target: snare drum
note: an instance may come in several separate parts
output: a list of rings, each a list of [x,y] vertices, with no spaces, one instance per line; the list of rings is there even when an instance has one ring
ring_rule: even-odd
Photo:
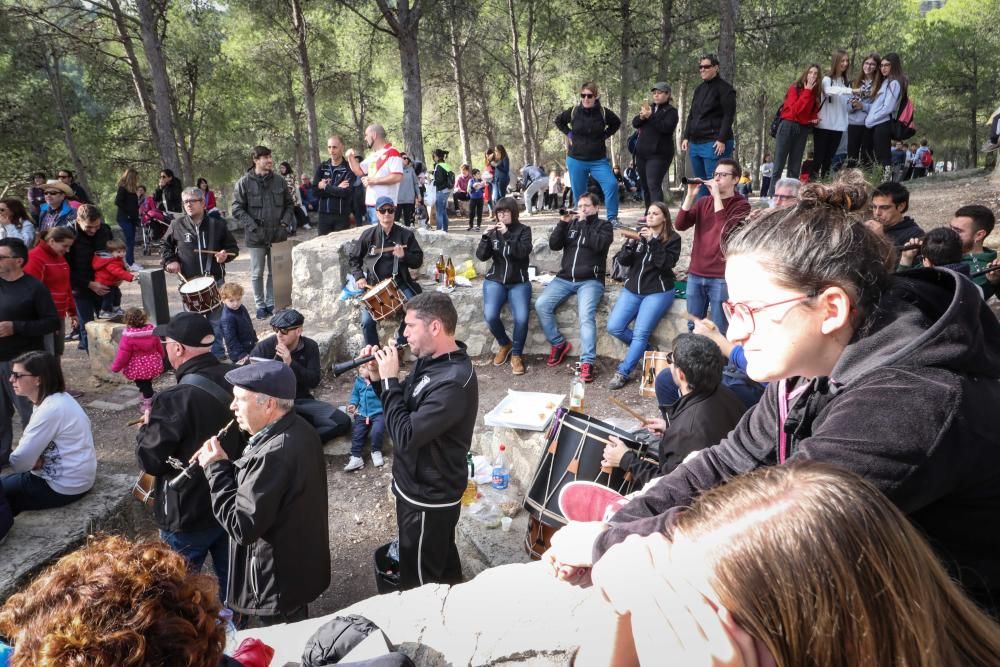
[[[643,358],[642,375],[641,375],[639,391],[641,396],[646,397],[655,397],[655,382],[656,376],[670,365],[667,359],[669,353],[660,351],[645,351]]]
[[[180,293],[185,312],[207,313],[221,306],[222,300],[215,279],[211,276],[202,276],[190,280],[180,286]]]
[[[373,320],[379,321],[401,310],[406,300],[404,293],[397,286],[393,278],[387,278],[369,289],[361,297]]]
[[[147,473],[142,473],[134,484],[131,492],[134,497],[145,505],[152,506],[155,500],[155,477]]]

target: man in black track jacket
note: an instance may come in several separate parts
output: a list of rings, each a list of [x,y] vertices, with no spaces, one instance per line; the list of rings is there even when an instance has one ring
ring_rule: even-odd
[[[386,426],[394,443],[392,471],[399,539],[400,587],[405,590],[429,583],[455,584],[462,582],[462,569],[455,541],[455,530],[460,514],[460,502],[467,483],[466,455],[469,450],[478,412],[478,381],[464,344],[455,340],[457,313],[449,297],[439,292],[426,292],[406,303],[405,334],[411,352],[418,360],[403,383],[398,380],[399,362],[397,348],[368,346],[360,353],[377,357],[369,365],[373,384],[383,404]]]
[[[334,231],[341,231],[348,228],[353,207],[354,189],[353,185],[354,174],[343,155],[344,149],[342,138],[333,134],[328,138],[327,147],[330,157],[317,167],[313,181],[316,185],[314,191],[318,201],[317,207],[318,219],[318,235],[324,235]]]

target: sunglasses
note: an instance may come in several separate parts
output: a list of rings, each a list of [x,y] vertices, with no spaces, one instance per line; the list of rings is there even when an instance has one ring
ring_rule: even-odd
[[[378,209],[378,212],[381,213],[386,214],[390,214],[395,212],[395,207],[385,206],[383,207]]]
[[[596,96],[591,93],[581,93],[580,96],[583,99],[590,99],[595,97]]]
[[[62,192],[58,191],[45,191],[44,194],[46,196],[54,196],[58,195],[63,194]]]
[[[701,70],[706,70],[710,69],[716,65],[710,64],[707,65],[703,64],[699,64],[698,69]]]
[[[288,327],[276,327],[272,326],[272,332],[279,333],[283,335],[287,335],[291,331],[301,328],[300,326]]]

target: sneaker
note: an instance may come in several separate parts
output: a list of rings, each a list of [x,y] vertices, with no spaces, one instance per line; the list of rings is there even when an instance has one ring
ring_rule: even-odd
[[[311,225],[309,223],[305,223],[302,228],[304,230],[309,230],[311,229]]]
[[[618,229],[618,228],[622,227],[622,225],[619,220],[618,218],[609,218],[609,221],[614,229]]]
[[[134,263],[128,267],[131,272],[138,272],[142,271],[144,267],[136,263]]]
[[[630,381],[630,377],[626,375],[616,372],[613,377],[609,384],[608,389],[613,391],[618,390],[624,387]]]
[[[74,328],[67,332],[64,337],[64,340],[68,342],[69,341],[78,340],[80,335],[78,328]]]
[[[267,319],[268,313],[266,308],[256,308],[256,320],[262,320]]]
[[[522,355],[513,355],[511,358],[511,363],[512,371],[513,375],[517,376],[525,374],[525,367]]]
[[[591,383],[595,380],[595,375],[592,363],[585,362],[580,364],[580,376],[582,380],[586,383]]]
[[[102,310],[96,315],[97,319],[111,319],[114,315],[113,311],[106,310]]]
[[[376,467],[382,467],[384,464],[384,458],[381,452],[373,451],[371,454],[372,464]]]
[[[268,316],[273,316],[275,312],[275,308],[272,304],[272,306],[267,306],[265,309]]]
[[[551,345],[550,354],[546,362],[549,367],[557,366],[561,364],[572,347],[570,342],[568,340],[558,345]]]
[[[512,343],[508,343],[508,344],[500,346],[494,357],[493,362],[493,366],[501,366],[506,363],[511,354],[512,348]]]
[[[358,470],[364,468],[364,462],[362,458],[355,456],[351,456],[348,462],[343,470],[346,472],[350,472]]]

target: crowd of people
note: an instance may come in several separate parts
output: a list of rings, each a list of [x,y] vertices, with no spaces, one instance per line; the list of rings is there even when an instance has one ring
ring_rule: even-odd
[[[143,580],[135,554],[179,591],[173,600],[145,599],[175,619],[188,641],[158,636],[142,650],[200,656],[182,664],[220,664],[217,617],[224,603],[244,626],[301,621],[332,580],[324,441],[351,433],[347,472],[385,465],[384,439],[392,438],[392,481],[398,533],[400,589],[464,580],[455,540],[479,404],[477,372],[457,332],[459,314],[447,293],[422,290],[416,276],[426,260],[414,227],[424,218],[447,233],[450,211],[468,207],[468,230],[479,233],[474,255],[490,265],[482,280],[483,324],[497,343],[492,364],[523,376],[532,308],[550,346],[546,366],[561,366],[579,339],[579,377],[587,384],[597,379],[598,311],[611,278],[620,282],[605,328],[627,348],[607,386],[615,392],[633,381],[653,334],[674,303],[683,230],[692,230],[684,294],[690,332],[674,339],[655,384],[659,414],[642,425],[660,440],[656,462],[641,457],[612,435],[602,465],[627,472],[641,490],[557,532],[544,560],[560,580],[593,583],[609,606],[608,639],[583,646],[586,659],[656,662],[659,655],[734,653],[753,664],[883,664],[889,656],[913,656],[913,664],[997,664],[1000,633],[991,619],[1000,611],[1000,546],[988,527],[1000,511],[1000,461],[989,447],[1000,325],[985,302],[1000,286],[998,255],[982,245],[996,225],[994,212],[981,204],[960,205],[948,225],[926,231],[910,217],[906,179],[923,177],[934,160],[925,145],[891,149],[893,127],[908,96],[899,56],[870,54],[853,80],[847,52],[836,51],[829,71],[811,64],[789,88],[776,121],[774,158],[761,173],[769,206],[752,210],[746,193],[750,176],[732,156],[736,96],[713,54],[703,55],[680,146],[693,168],[675,218],[664,201],[663,182],[672,163],[679,116],[667,82],[656,82],[632,121],[635,162],[623,173],[611,165],[606,146],[623,121],[602,105],[597,83],[583,82],[578,101],[553,120],[566,137],[566,175],[534,164],[515,172],[502,144],[486,151],[482,170],[449,164],[447,150],[435,149],[428,170],[391,144],[380,124],[366,128],[364,157],[331,135],[327,159],[300,179],[264,145],[252,148],[248,168],[236,183],[229,212],[243,234],[238,244],[205,178],[187,188],[166,168],[151,198],[131,167],[117,180],[117,235],[69,171],[34,175],[27,200],[0,199],[0,466],[0,536],[26,511],[62,507],[83,497],[96,483],[97,459],[90,421],[66,385],[59,360],[69,339],[88,349],[86,323],[100,316],[123,319],[125,327],[113,364],[141,393],[142,422],[134,446],[140,469],[152,478],[153,518],[163,544],[104,539],[61,561],[22,594],[60,600],[47,606],[16,596],[0,612],[0,632],[13,642],[15,664],[37,664],[38,651],[70,651],[44,639],[78,610],[67,582]],[[306,318],[294,308],[275,311],[271,250],[314,219],[319,235],[360,227],[348,258],[353,286],[364,291],[390,281],[406,300],[400,323],[384,346],[375,314],[362,307],[357,325],[365,343],[345,413],[314,394],[323,374],[317,342],[304,334]],[[160,267],[184,280],[207,279],[219,290],[219,304],[154,326],[142,308],[123,307],[119,284],[136,278],[135,245],[143,227],[160,246]],[[531,216],[544,208],[561,210],[546,242],[561,258],[558,272],[533,300]],[[255,315],[273,334],[259,339],[240,283],[226,279],[226,265],[246,250]],[[622,196],[643,201],[640,224],[610,259]],[[578,309],[572,333],[559,326],[555,313],[572,296]],[[871,189],[853,164],[883,166],[884,182]],[[815,152],[808,171],[801,164],[810,134]],[[830,183],[844,141],[848,160]],[[104,636],[93,631],[78,641],[100,645]],[[118,553],[128,562],[87,564]],[[198,575],[210,556],[215,579]],[[154,387],[168,367],[176,382]],[[402,375],[404,345],[414,361]],[[929,654],[912,652],[931,636]],[[13,415],[24,427],[14,443]]]

